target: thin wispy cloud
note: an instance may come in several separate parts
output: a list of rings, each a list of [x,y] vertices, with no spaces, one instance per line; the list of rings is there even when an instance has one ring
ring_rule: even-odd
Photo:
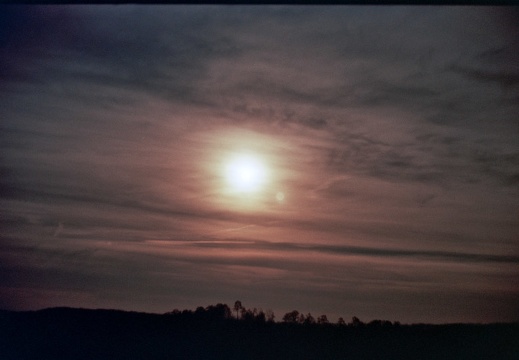
[[[402,321],[506,321],[519,319],[513,304],[519,300],[519,289],[513,280],[519,273],[518,214],[519,149],[517,120],[519,91],[516,10],[507,8],[478,7],[246,6],[33,6],[3,5],[0,47],[0,227],[0,266],[5,277],[0,281],[0,308],[25,309],[53,306],[111,307],[157,312],[240,299],[246,303],[283,312],[296,308],[332,316],[393,317]],[[242,191],[228,176],[253,177],[257,169],[244,168],[239,176],[227,173],[230,160],[241,154],[253,157],[264,166],[265,177],[254,191]]]

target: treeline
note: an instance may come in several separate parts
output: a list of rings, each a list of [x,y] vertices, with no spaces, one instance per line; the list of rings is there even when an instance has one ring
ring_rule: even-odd
[[[238,300],[231,309],[227,304],[211,305],[190,310],[174,310],[165,314],[152,314],[114,310],[99,310],[64,308],[56,308],[24,312],[0,311],[0,360],[92,360],[126,360],[130,359],[163,360],[179,359],[206,360],[224,359],[229,360],[289,360],[314,359],[325,360],[348,359],[423,360],[450,359],[486,359],[519,360],[519,323],[505,324],[487,324],[407,325],[378,320],[365,323],[354,317],[349,323],[344,322],[330,323],[325,316],[302,315],[296,309],[285,314],[276,322],[273,311],[245,308]]]
[[[270,308],[264,311],[260,308],[248,308],[244,307],[241,301],[237,299],[232,309],[226,304],[219,303],[215,305],[210,305],[204,308],[200,306],[193,310],[182,310],[175,309],[171,312],[167,312],[165,315],[171,316],[177,319],[184,319],[223,320],[229,320],[234,319],[246,322],[263,323],[271,323],[275,322],[276,316]],[[331,323],[328,319],[327,315],[320,315],[315,317],[310,313],[305,314],[301,313],[296,309],[285,314],[281,319],[283,323],[307,325],[330,325],[354,327],[365,327],[372,328],[400,326],[400,321],[392,322],[388,320],[373,320],[367,323],[362,322],[358,317],[353,316],[350,323],[346,323],[343,317],[339,317],[336,323]]]

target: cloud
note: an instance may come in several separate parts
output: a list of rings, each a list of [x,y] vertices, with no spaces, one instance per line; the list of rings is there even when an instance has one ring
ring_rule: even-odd
[[[182,244],[192,247],[227,250],[265,250],[277,252],[279,250],[293,253],[294,251],[302,253],[309,252],[327,253],[346,256],[354,256],[359,255],[369,257],[408,258],[412,258],[416,260],[424,259],[432,261],[445,261],[477,263],[479,262],[500,263],[519,263],[519,256],[469,253],[441,251],[429,251],[385,248],[376,248],[326,245],[316,244],[303,244],[284,242],[254,241],[243,241],[237,240],[215,241],[191,241]],[[177,242],[163,241],[159,244],[177,246]]]
[[[454,66],[451,69],[452,71],[468,78],[472,80],[484,82],[496,83],[504,88],[515,87],[519,84],[519,73],[505,72],[493,72],[482,70],[465,68]]]
[[[193,302],[233,301],[243,292],[250,301],[275,299],[288,311],[297,298],[314,311],[327,294],[330,312],[339,313],[344,304],[369,314],[362,304],[370,302],[371,309],[401,309],[414,301],[425,303],[424,294],[456,298],[468,288],[478,294],[490,294],[494,282],[504,294],[503,307],[517,297],[516,288],[503,285],[516,273],[517,253],[517,179],[519,172],[516,117],[515,40],[504,32],[488,9],[380,7],[301,7],[139,6],[94,6],[5,7],[0,48],[0,113],[2,262],[10,278],[0,285],[1,294],[38,294],[49,301],[69,291],[68,302],[75,304],[74,296],[95,305],[144,309],[153,297],[161,310],[176,300],[176,307],[190,307]],[[223,195],[222,166],[230,154],[245,149],[255,152],[268,164],[272,177],[262,192],[246,199]],[[498,295],[476,301],[467,295],[464,300],[483,310]],[[479,289],[474,289],[470,278],[487,274]],[[282,203],[274,199],[278,191],[286,194]],[[463,307],[460,302],[450,313],[451,317]],[[385,295],[394,299],[382,307]],[[415,319],[425,311],[414,308]],[[440,290],[445,276],[448,290]]]

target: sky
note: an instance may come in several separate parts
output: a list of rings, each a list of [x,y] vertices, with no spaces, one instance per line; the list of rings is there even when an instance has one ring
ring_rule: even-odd
[[[278,321],[290,310],[336,318],[385,319],[404,323],[491,322],[519,321],[519,25],[517,8],[422,6],[188,6],[114,5],[0,6],[0,309],[33,310],[57,306],[109,308],[160,313],[240,300],[246,308],[273,309]]]

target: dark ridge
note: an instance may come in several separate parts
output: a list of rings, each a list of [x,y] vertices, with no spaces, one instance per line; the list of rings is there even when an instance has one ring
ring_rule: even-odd
[[[164,314],[154,314],[116,310],[57,308],[20,312],[0,310],[0,360],[35,359],[213,359],[436,359],[519,359],[519,323],[473,324],[452,324],[438,325],[420,324],[404,325],[383,320],[374,320],[365,324],[354,316],[350,324],[343,321],[333,324],[328,322],[324,314],[315,319],[309,314],[302,316],[295,310],[284,315],[282,323],[269,320],[261,310],[244,309],[240,304],[231,310],[227,305],[221,304],[199,307],[195,310],[177,310]]]

